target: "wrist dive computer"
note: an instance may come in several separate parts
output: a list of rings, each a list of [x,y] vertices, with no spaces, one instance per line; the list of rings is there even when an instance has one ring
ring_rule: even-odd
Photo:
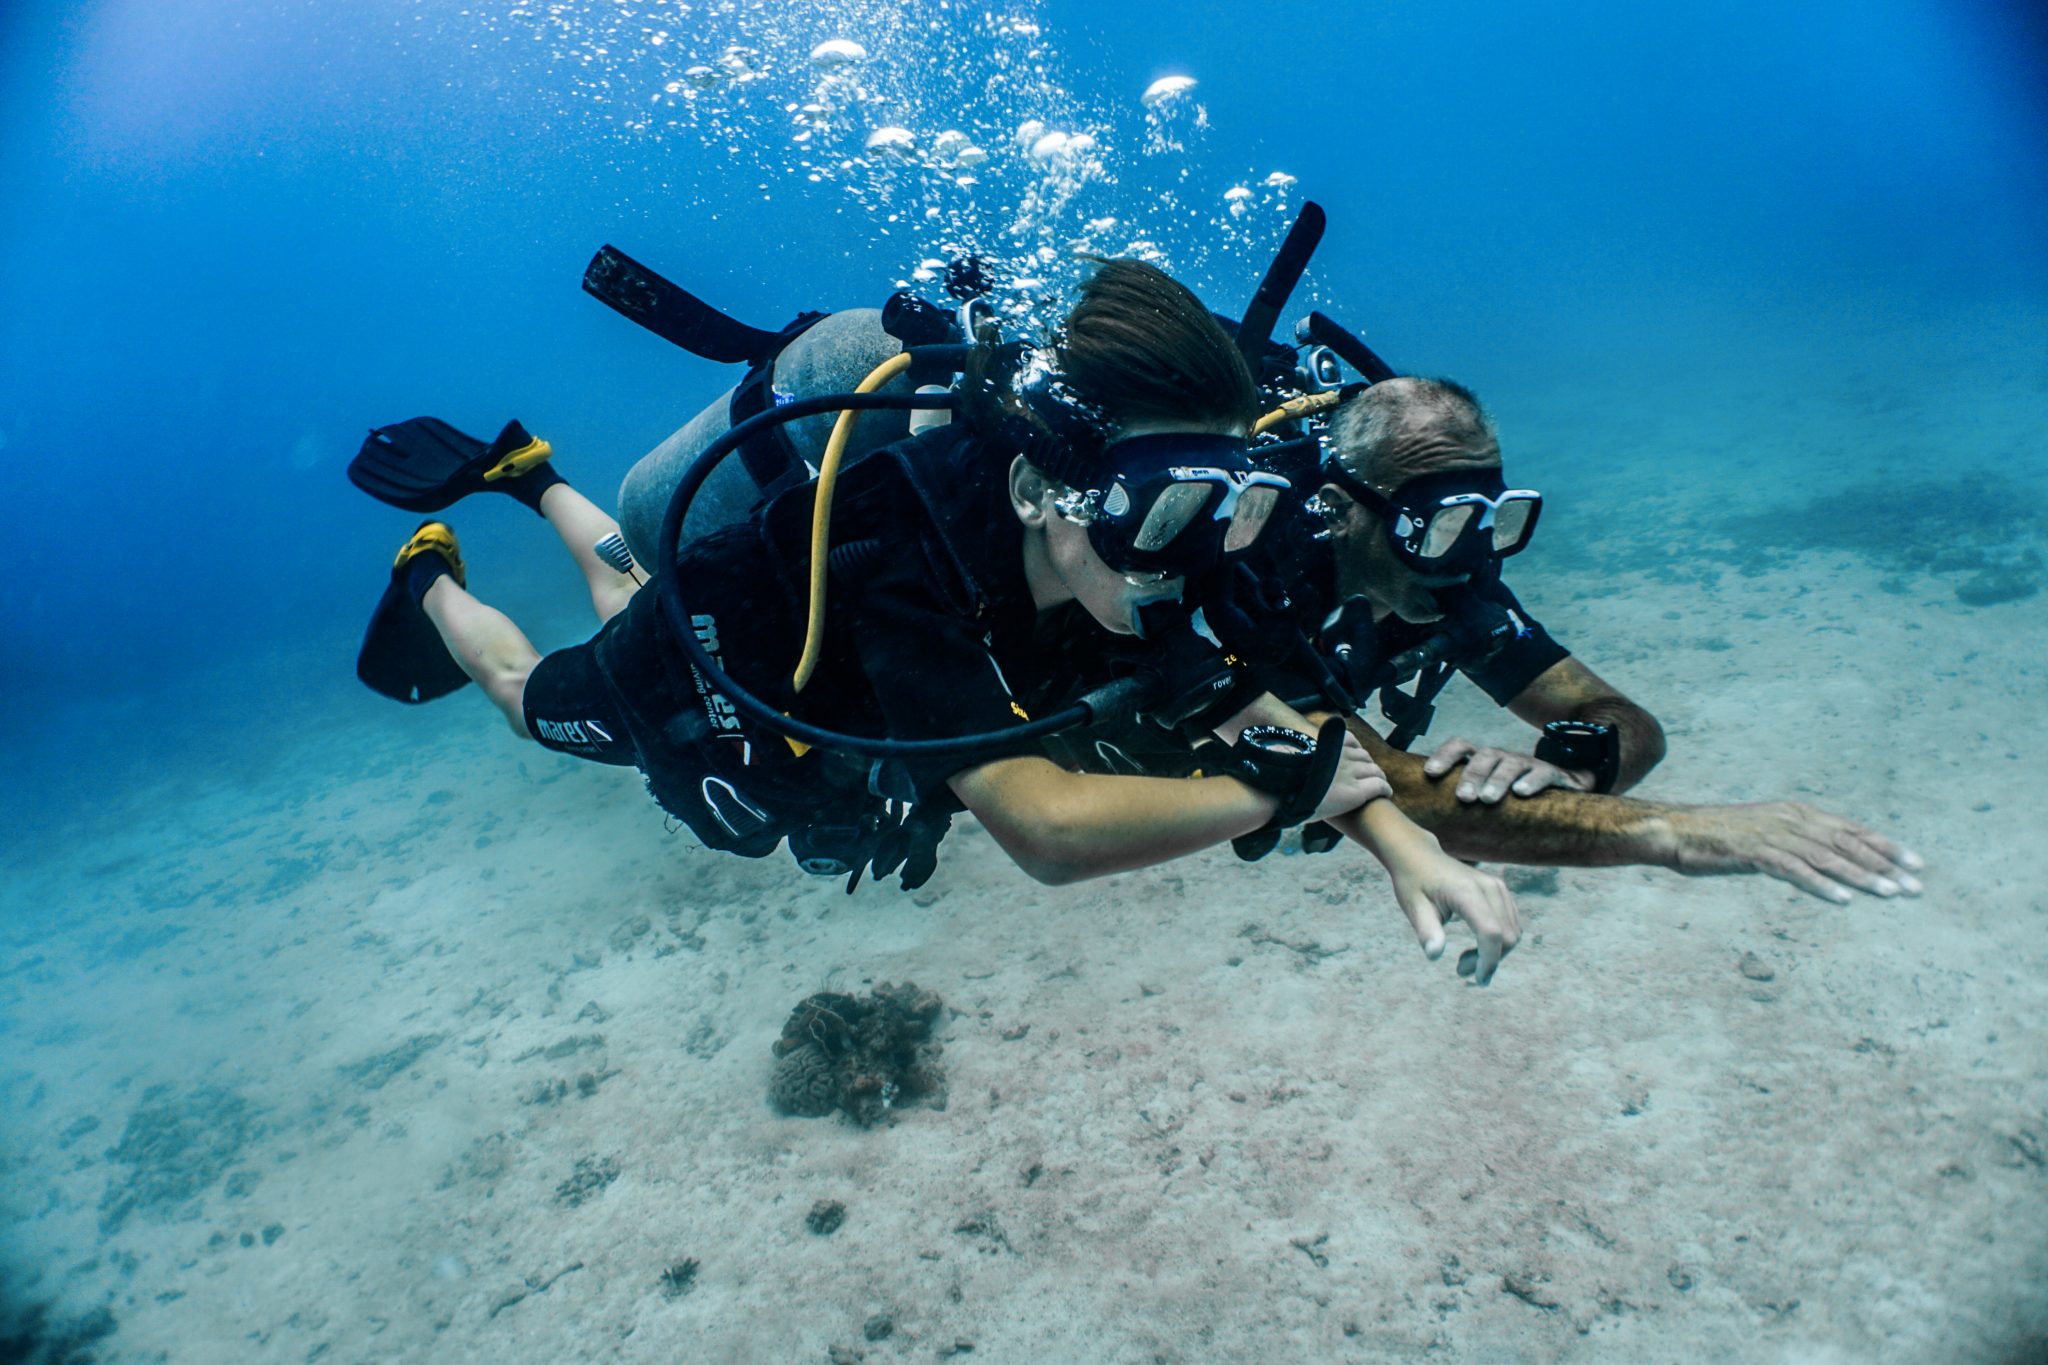
[[[1561,769],[1592,772],[1595,792],[1605,794],[1612,791],[1618,778],[1620,747],[1618,731],[1608,723],[1574,720],[1560,720],[1547,723],[1533,753],[1536,758]]]

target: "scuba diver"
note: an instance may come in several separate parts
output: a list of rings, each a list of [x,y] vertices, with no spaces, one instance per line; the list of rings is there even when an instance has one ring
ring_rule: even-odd
[[[1099,263],[1049,347],[1003,346],[968,304],[949,341],[905,346],[851,395],[799,398],[774,386],[774,355],[818,320],[737,338],[732,349],[770,373],[676,483],[653,541],[636,537],[653,566],[645,585],[619,525],[561,478],[548,445],[512,422],[488,445],[429,417],[374,431],[349,471],[360,487],[397,507],[436,513],[472,492],[501,491],[548,520],[581,568],[602,626],[591,642],[542,656],[508,617],[471,595],[453,530],[430,520],[401,549],[358,660],[364,682],[403,701],[426,701],[475,680],[520,736],[575,757],[640,769],[657,801],[712,848],[761,858],[786,842],[806,871],[849,877],[900,871],[906,890],[930,877],[951,813],[970,810],[1011,858],[1037,880],[1061,884],[1165,861],[1218,843],[1323,821],[1370,850],[1388,868],[1397,898],[1429,958],[1443,953],[1446,920],[1463,918],[1479,940],[1459,966],[1483,986],[1520,936],[1515,900],[1499,880],[1458,861],[1384,799],[1390,788],[1360,743],[1335,716],[1313,725],[1272,696],[1201,631],[1188,590],[1256,542],[1286,482],[1252,466],[1246,441],[1260,398],[1239,346],[1184,287],[1150,265],[1121,259]],[[1070,725],[1136,710],[1165,726],[1209,734],[1193,779],[1070,771],[1046,757],[1045,741]],[[1117,647],[1118,677],[1047,715],[1044,667],[1078,636]],[[656,313],[651,279],[614,252],[611,305],[712,354],[699,314]],[[910,412],[920,422],[958,410],[955,417],[846,462],[847,435],[860,411]],[[684,537],[693,503],[735,453],[759,500],[728,484],[706,527]],[[837,413],[818,467],[791,455],[798,420]],[[919,381],[920,393],[883,393],[890,381],[933,380],[935,371],[965,374],[955,387]],[[918,309],[898,307],[900,330],[915,335]]]
[[[1378,692],[1394,748],[1404,750],[1429,727],[1438,691],[1461,672],[1494,701],[1541,731],[1532,754],[1516,753],[1455,738],[1442,742],[1425,762],[1425,773],[1438,778],[1463,765],[1454,789],[1459,800],[1493,803],[1555,787],[1604,793],[1627,791],[1664,757],[1665,739],[1657,720],[1570,654],[1527,611],[1502,579],[1503,562],[1529,545],[1543,508],[1540,492],[1506,485],[1495,424],[1468,388],[1449,380],[1393,376],[1343,400],[1330,419],[1318,469],[1302,482],[1321,485],[1290,533],[1268,541],[1287,561],[1275,569],[1315,627],[1316,643],[1360,696]],[[1413,675],[1413,691],[1398,688]]]
[[[1920,856],[1865,826],[1804,803],[1684,804],[1621,797],[1664,756],[1664,737],[1655,719],[1579,663],[1539,625],[1501,580],[1501,561],[1527,547],[1541,511],[1541,494],[1505,483],[1494,426],[1470,391],[1452,381],[1402,377],[1358,337],[1317,311],[1296,326],[1298,349],[1270,346],[1259,364],[1269,388],[1292,385],[1295,395],[1273,426],[1309,434],[1258,449],[1259,462],[1289,478],[1292,490],[1266,536],[1236,571],[1251,582],[1236,593],[1261,618],[1248,651],[1292,664],[1267,684],[1301,710],[1341,712],[1386,775],[1399,807],[1460,857],[1539,865],[1656,865],[1691,875],[1765,873],[1839,905],[1859,891],[1882,897],[1920,894]],[[1453,738],[1425,759],[1405,751],[1429,727],[1440,688],[1462,671],[1495,701],[1543,731],[1532,754],[1515,754]],[[1375,693],[1390,728],[1384,737],[1361,717]],[[1301,835],[1305,850],[1324,850],[1335,840],[1311,824]],[[1343,364],[1364,382],[1344,384]]]

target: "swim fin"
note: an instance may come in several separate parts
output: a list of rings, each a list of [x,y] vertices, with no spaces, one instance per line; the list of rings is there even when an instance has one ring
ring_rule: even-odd
[[[411,562],[423,553],[441,554],[457,584],[466,586],[466,574],[453,531],[441,522],[425,522],[397,555],[389,583],[370,620],[357,660],[357,677],[378,693],[409,704],[423,703],[454,692],[470,682],[441,639],[439,633],[413,595],[409,582]]]
[[[421,417],[372,430],[347,470],[351,482],[374,498],[409,511],[427,513],[443,510],[463,497],[522,474],[549,459],[553,450],[547,441],[531,436],[516,419],[507,423],[495,441],[484,443],[433,417]]]

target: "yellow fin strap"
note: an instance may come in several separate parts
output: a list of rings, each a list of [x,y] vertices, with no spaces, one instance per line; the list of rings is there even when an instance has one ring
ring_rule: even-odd
[[[485,471],[482,477],[486,483],[521,475],[534,466],[547,461],[552,455],[551,444],[544,439],[536,437],[520,448],[507,454]]]
[[[811,546],[809,606],[803,651],[793,676],[793,691],[802,692],[817,669],[822,649],[827,590],[830,523],[832,504],[840,464],[859,412],[849,408],[839,414],[822,457],[815,488]],[[911,367],[911,356],[900,352],[871,371],[853,391],[858,394],[871,393]]]
[[[455,534],[446,523],[431,521],[420,526],[398,553],[393,563],[394,572],[424,553],[437,553],[448,563],[451,573],[458,585],[466,587],[466,573]]]

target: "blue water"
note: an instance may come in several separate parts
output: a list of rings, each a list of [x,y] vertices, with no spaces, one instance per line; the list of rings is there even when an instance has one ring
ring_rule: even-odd
[[[533,20],[483,21],[400,4],[28,4],[7,7],[1,151],[10,207],[0,234],[0,426],[18,506],[4,616],[10,712],[131,690],[327,621],[339,645],[389,523],[338,478],[362,427],[427,410],[485,426],[513,408],[564,447],[626,464],[697,407],[721,378],[624,326],[575,287],[590,250],[613,239],[718,302],[771,326],[801,308],[879,299],[917,253],[914,227],[884,238],[838,186],[775,176],[769,202],[722,148],[691,132],[622,133],[619,107],[578,100],[579,64],[541,60]],[[1947,329],[1982,308],[2038,317],[2047,268],[2048,147],[2037,43],[2016,8],[1923,3],[1643,7],[1380,6],[1355,17],[1304,4],[1186,30],[1171,7],[1053,3],[1037,11],[1065,90],[1127,118],[1155,74],[1194,72],[1213,127],[1192,163],[1202,211],[1244,170],[1283,169],[1331,212],[1332,235],[1317,264],[1318,295],[1410,369],[1455,371],[1511,412],[1515,394],[1586,374],[1671,376],[1679,391],[1746,357],[1823,366],[1890,324],[1925,342],[1888,360],[1905,383],[1941,367]],[[1129,186],[1093,185],[1073,214],[1143,216],[1143,168],[1128,139],[1115,159]],[[1247,293],[1260,261],[1242,250],[1198,281],[1226,308]]]
[[[1600,575],[1628,571],[1649,515],[1727,525],[1773,499],[1817,501],[1846,481],[2020,489],[2033,503],[1988,502],[1983,516],[2039,529],[2048,367],[2048,46],[2030,7],[1958,0],[1550,6],[1402,1],[1369,6],[1017,3],[1039,38],[991,37],[981,9],[905,4],[735,6],[199,0],[10,0],[0,23],[0,456],[13,506],[0,608],[1,822],[21,859],[43,832],[91,829],[78,813],[170,780],[231,784],[341,716],[381,734],[479,726],[475,709],[402,719],[355,684],[348,663],[403,521],[350,489],[342,472],[366,426],[430,412],[482,433],[514,413],[551,439],[573,477],[596,495],[733,378],[632,328],[578,290],[583,263],[609,240],[753,323],[777,327],[798,310],[878,303],[924,259],[963,244],[1014,260],[1020,243],[1055,243],[1045,290],[1071,282],[1070,242],[1103,217],[1097,250],[1145,237],[1220,310],[1240,308],[1294,207],[1313,198],[1332,224],[1303,295],[1361,331],[1402,370],[1453,374],[1482,392],[1554,498],[1538,563],[1564,583],[1579,552]],[[887,116],[929,138],[986,99],[991,126],[1025,115],[1097,137],[1100,166],[1017,238],[1018,149],[1000,144],[979,187],[949,187],[861,153],[861,134]],[[864,167],[809,180],[783,104],[804,99],[810,45],[849,33],[872,46],[879,96],[853,109],[833,155]],[[696,90],[681,74],[734,34],[754,40],[767,75]],[[553,584],[570,631],[571,582],[506,552],[494,580],[535,601]],[[1200,81],[1164,128],[1138,102],[1150,82],[1180,72]],[[2039,619],[2038,599],[1964,624],[1988,643]],[[1823,527],[1827,547],[1877,556],[1886,529]],[[535,533],[501,508],[483,538]],[[0,896],[16,926],[55,911]],[[86,846],[42,845],[38,860],[87,859]],[[1225,191],[1253,188],[1239,216]]]

